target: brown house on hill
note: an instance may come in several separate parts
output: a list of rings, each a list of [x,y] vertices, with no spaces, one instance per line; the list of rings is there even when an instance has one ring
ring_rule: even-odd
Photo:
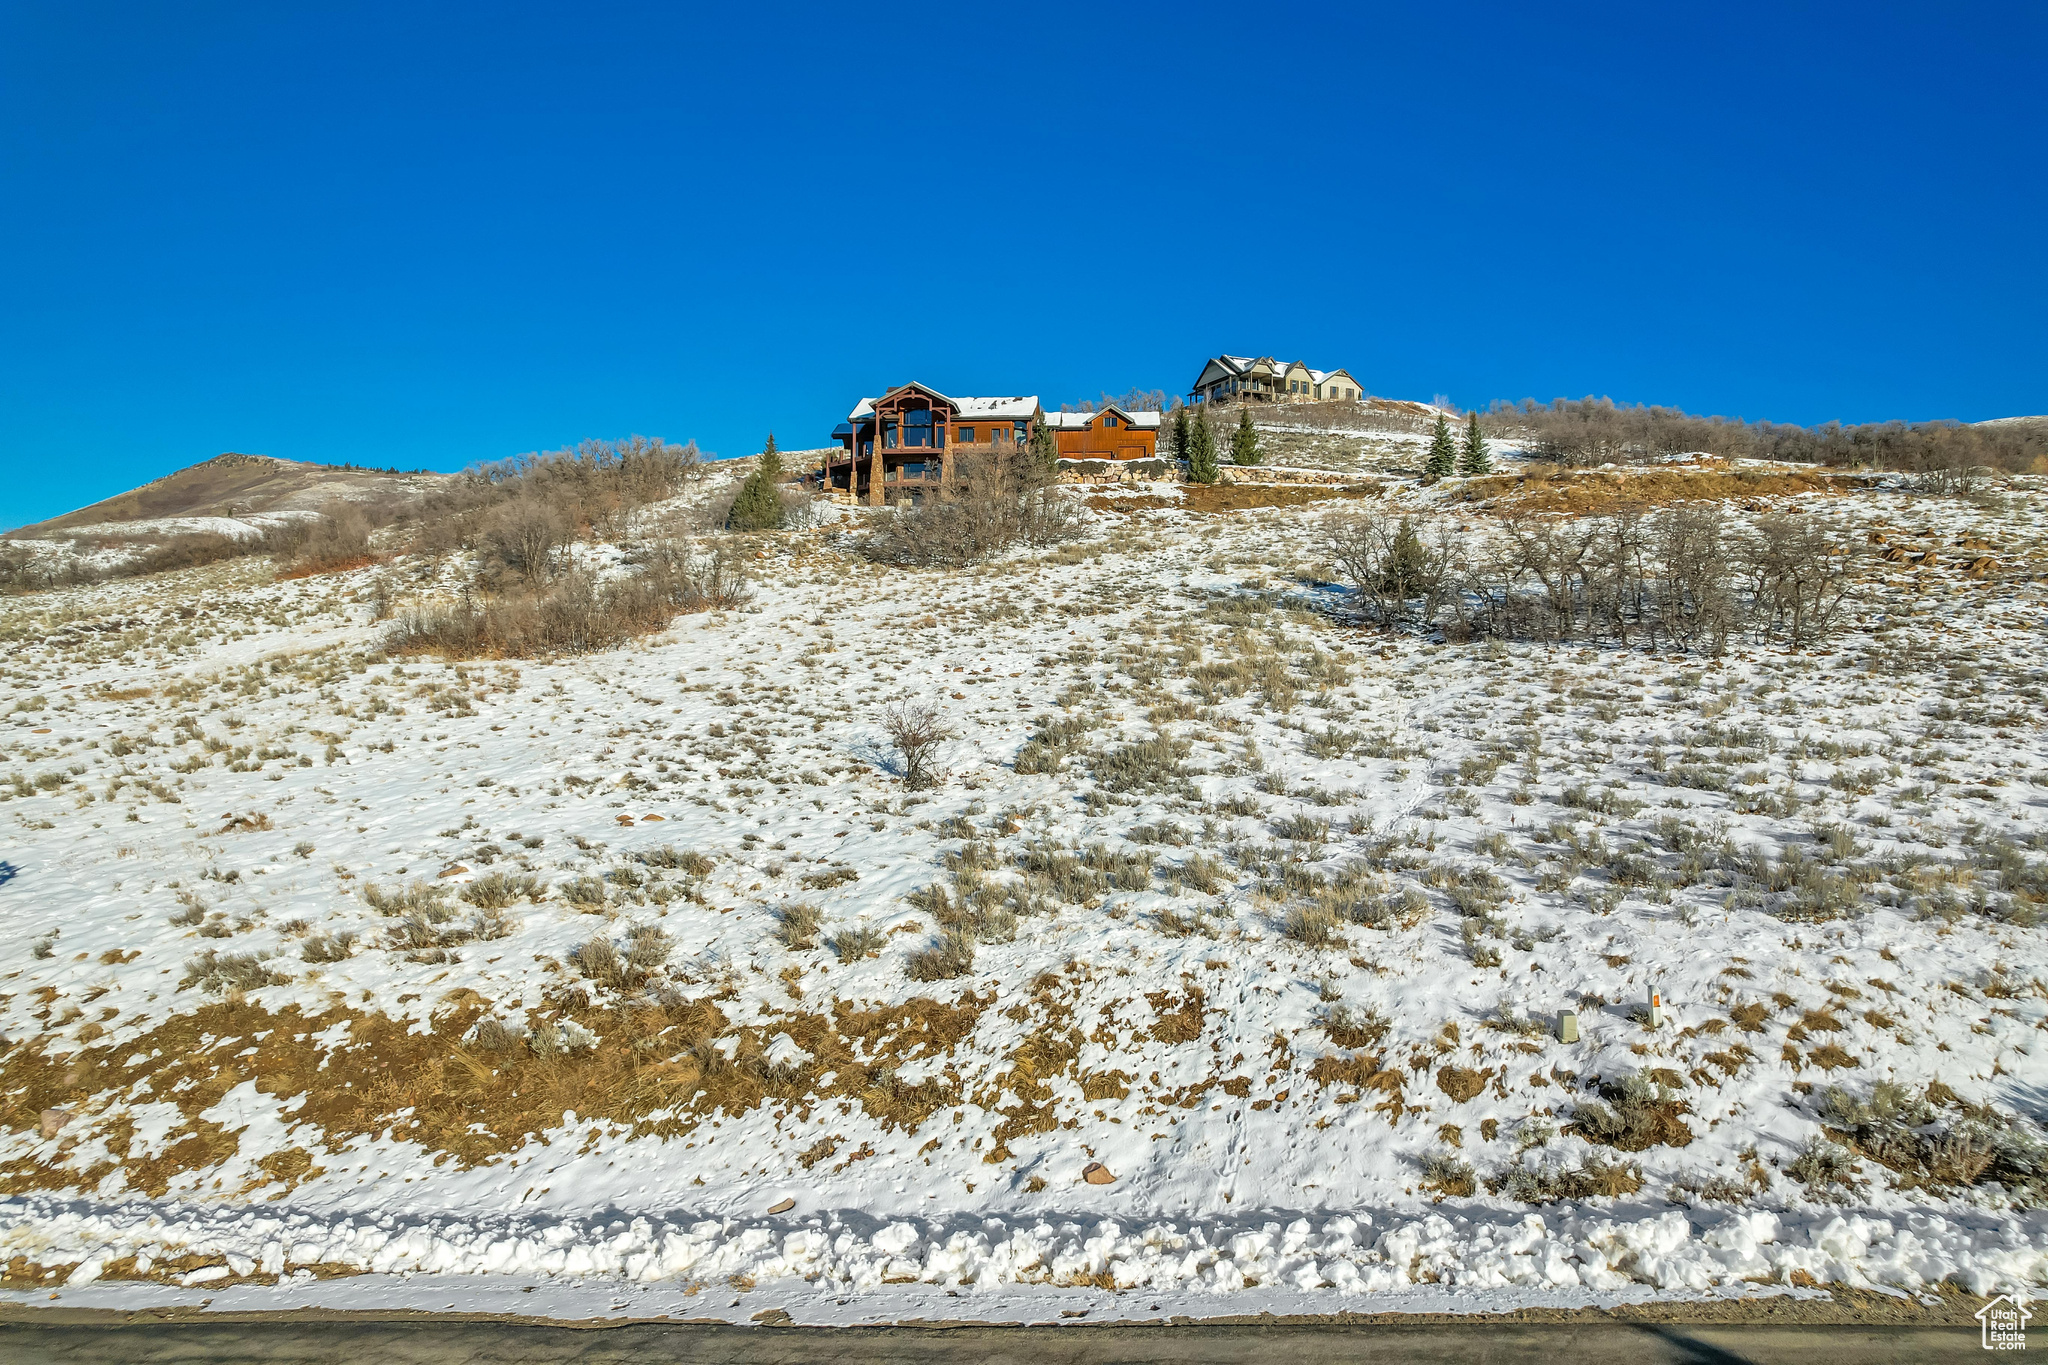
[[[950,397],[915,382],[892,388],[878,398],[863,399],[833,433],[843,453],[827,458],[820,476],[827,490],[850,492],[855,500],[878,506],[901,501],[918,502],[952,482],[960,455],[1023,446],[1046,418],[1036,396]]]
[[[1113,404],[1095,412],[1045,414],[1044,421],[1054,434],[1060,458],[1133,460],[1154,458],[1162,417],[1159,411],[1128,412]]]

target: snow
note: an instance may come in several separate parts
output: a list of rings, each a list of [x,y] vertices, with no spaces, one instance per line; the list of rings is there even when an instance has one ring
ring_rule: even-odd
[[[967,1291],[959,1315],[1012,1314],[1052,1287],[1107,1280],[1120,1290],[1173,1297],[1199,1312],[1378,1310],[1380,1299],[1399,1295],[1410,1311],[1509,1306],[1580,1306],[1636,1301],[1645,1289],[1681,1296],[1741,1295],[1760,1285],[1786,1286],[1796,1273],[1860,1288],[1912,1292],[1956,1278],[1973,1293],[2040,1282],[2048,1270],[2040,1220],[1997,1215],[1957,1221],[1930,1213],[1891,1219],[1836,1215],[1791,1223],[1772,1212],[1733,1213],[1701,1226],[1675,1210],[1648,1217],[1565,1214],[1294,1217],[1125,1223],[1113,1218],[1057,1221],[971,1217],[885,1222],[848,1210],[771,1220],[619,1216],[559,1221],[514,1217],[317,1217],[265,1211],[82,1211],[33,1201],[3,1206],[13,1229],[34,1228],[33,1249],[42,1260],[75,1260],[66,1289],[92,1284],[108,1261],[131,1256],[224,1258],[227,1265],[185,1275],[187,1287],[291,1264],[346,1266],[377,1276],[433,1275],[462,1300],[476,1292],[456,1276],[568,1285],[665,1286],[690,1293],[750,1281],[773,1290],[776,1304],[805,1322],[859,1318],[830,1312],[851,1297],[877,1315],[903,1311],[894,1285]],[[338,1297],[304,1284],[268,1298],[268,1306],[334,1306],[358,1292],[344,1282]],[[761,1301],[741,1296],[734,1321],[749,1318]],[[692,1314],[725,1317],[718,1302],[704,1302]],[[66,1293],[76,1307],[99,1302]]]
[[[516,1030],[555,1019],[577,945],[652,925],[674,941],[663,981],[729,1020],[707,1049],[809,1086],[744,1109],[564,1114],[468,1163],[433,1148],[396,1104],[375,1131],[325,1141],[306,1098],[242,1073],[196,1112],[135,1086],[75,1094],[61,1135],[0,1133],[0,1164],[35,1173],[0,1204],[0,1257],[48,1267],[67,1306],[412,1304],[615,1317],[615,1307],[744,1321],[772,1306],[810,1322],[1502,1309],[1859,1286],[1911,1293],[1948,1281],[1978,1293],[2048,1284],[2048,1225],[2007,1191],[1910,1188],[1869,1160],[1849,1190],[1810,1191],[1784,1169],[1816,1134],[1825,1087],[1942,1083],[2036,1132],[2048,1091],[2041,930],[1955,902],[1946,914],[1868,895],[1849,916],[1812,923],[1711,879],[1655,896],[1565,868],[1564,831],[1675,864],[1655,821],[1676,818],[1773,857],[1841,824],[1868,853],[1968,887],[1970,840],[2039,834],[2048,766],[2038,719],[2043,586],[1869,568],[1858,625],[1809,655],[1746,643],[1718,661],[1569,646],[1456,647],[1343,626],[1311,506],[1204,519],[1169,507],[1097,519],[1088,546],[949,576],[883,573],[844,555],[844,526],[753,543],[756,602],[598,657],[455,663],[382,656],[369,602],[378,573],[420,594],[452,587],[454,565],[415,564],[274,584],[248,562],[9,600],[0,620],[15,648],[0,695],[0,788],[7,820],[0,1034],[61,1060],[99,1051],[146,1069],[152,1032],[224,997],[181,982],[199,952],[256,953],[284,980],[243,991],[251,1009],[378,1012],[422,1035],[467,991]],[[998,849],[997,881],[1039,844],[1154,856],[1155,876],[1019,919],[959,980],[911,981],[905,967],[937,926],[907,895],[946,885],[970,841]],[[557,889],[508,908],[509,935],[409,961],[362,890],[423,880],[459,890],[499,871],[533,875]],[[1316,950],[1287,938],[1285,869],[1339,871],[1393,838],[1384,894],[1416,893],[1426,912]],[[1693,1141],[1620,1154],[1563,1131],[1595,1079],[1656,1067],[1682,1078]],[[2037,552],[2041,494],[2020,484],[2002,511],[1873,489],[1804,506],[1847,537],[1877,524],[1983,528],[2016,563]],[[1018,773],[1016,757],[1043,718],[1085,719],[1096,753],[1161,732],[1185,740],[1188,789],[1109,791],[1078,752],[1061,772]],[[1485,1187],[1484,1176],[1612,1158],[1641,1167],[1639,1191],[1531,1207]],[[903,791],[878,714],[895,698],[933,700],[953,726],[935,792]],[[1404,1080],[1398,1108],[1313,1075],[1361,1056],[1322,1026],[1335,1002],[1388,1020],[1381,1064]],[[1505,884],[1497,968],[1470,959],[1434,868],[1490,868]],[[973,1015],[958,1039],[820,1038],[817,1018],[926,1000]],[[559,889],[669,847],[712,857],[712,873],[612,883],[603,914],[583,914]],[[914,1126],[885,1120],[845,1078],[886,1053],[895,1085],[948,1095]],[[144,1190],[136,1169],[173,1152],[198,1120],[231,1138],[231,1154]],[[1786,1026],[1835,1002],[1844,1065],[1824,1071]],[[1419,1173],[1428,1155],[1466,1159],[1483,1179],[1471,1196],[1442,1196]],[[1727,763],[1732,791],[1678,785],[1652,755]],[[110,1275],[115,1262],[216,1258],[165,1283]],[[1201,667],[1272,658],[1280,671],[1231,691]],[[859,924],[884,935],[879,955],[842,961],[829,936]],[[778,941],[782,910],[818,907],[818,947]],[[1732,1203],[1687,1194],[1755,1167],[1771,1179]],[[1761,1033],[1728,1027],[1731,1004],[1780,997]],[[1479,1093],[1456,1100],[1431,1073],[1452,1063],[1485,1075]],[[1169,880],[1198,854],[1224,862],[1216,891]],[[1199,1036],[1168,1042],[1161,1020],[1198,994]],[[314,962],[308,938],[349,933],[353,955]],[[1797,796],[1795,815],[1744,808],[1743,792]],[[350,1046],[344,1017],[309,1040],[332,1058]],[[316,1169],[286,1180],[262,1163],[298,1149]],[[1619,798],[1605,814],[1564,803],[1573,787]],[[1555,1042],[1558,1009],[1578,1008],[1582,1042]],[[563,1044],[589,1054],[605,1040],[569,1019]],[[1633,1014],[1656,989],[1668,1023],[1652,1032]],[[1397,490],[1393,506],[1424,510],[1442,491]],[[1329,824],[1314,840],[1275,832],[1295,818]],[[68,636],[57,621],[129,624]]]

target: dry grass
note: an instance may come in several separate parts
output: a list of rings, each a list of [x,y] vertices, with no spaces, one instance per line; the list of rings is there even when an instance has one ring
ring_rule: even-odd
[[[1855,486],[1852,480],[1820,471],[1731,470],[1724,466],[1624,473],[1603,471],[1576,472],[1541,464],[1526,471],[1481,477],[1465,481],[1454,495],[1461,501],[1487,504],[1495,510],[1522,513],[1559,513],[1574,516],[1605,515],[1629,508],[1650,508],[1697,501],[1743,500],[1844,491]]]
[[[1344,486],[1312,485],[1217,485],[1188,484],[1178,489],[1178,495],[1090,496],[1084,503],[1093,511],[1125,514],[1145,510],[1179,510],[1205,515],[1271,508],[1298,507],[1331,500],[1346,500],[1379,496],[1382,490],[1376,483]]]
[[[178,1178],[216,1166],[238,1150],[238,1137],[200,1116],[235,1087],[250,1080],[266,1095],[301,1098],[293,1122],[310,1127],[304,1145],[336,1154],[356,1140],[385,1134],[449,1156],[463,1169],[491,1161],[558,1126],[565,1109],[659,1136],[687,1131],[706,1115],[743,1113],[771,1101],[797,1104],[836,1095],[856,1101],[886,1125],[914,1129],[935,1109],[958,1098],[946,1085],[896,1083],[893,1069],[909,1059],[945,1055],[969,1036],[993,996],[962,995],[952,1006],[926,998],[871,1010],[835,1001],[831,1013],[794,1013],[735,1030],[711,1002],[588,1006],[563,1014],[596,1041],[542,1055],[501,1024],[486,1032],[487,1001],[462,991],[420,1032],[412,1021],[342,1008],[306,1017],[295,1006],[276,1011],[232,999],[178,1016],[122,1044],[52,1055],[41,1037],[21,1044],[0,1059],[0,1121],[15,1129],[33,1126],[42,1110],[63,1107],[78,1115],[65,1137],[94,1134],[125,1155],[135,1130],[124,1105],[169,1101],[182,1115],[156,1155],[74,1166],[68,1148],[0,1164],[0,1193],[92,1188],[118,1167],[132,1189],[161,1198]],[[768,1038],[786,1030],[814,1059],[799,1068],[771,1069],[763,1059]],[[329,1049],[316,1038],[340,1025],[347,1040]],[[826,1072],[837,1072],[829,1088],[812,1089]]]
[[[1202,1035],[1207,996],[1199,988],[1190,983],[1178,997],[1164,991],[1148,993],[1146,998],[1157,1016],[1148,1036],[1159,1042],[1173,1044],[1197,1041]]]
[[[1653,1146],[1685,1147],[1695,1136],[1682,1117],[1690,1112],[1690,1104],[1677,1098],[1668,1086],[1646,1075],[1638,1074],[1599,1086],[1601,1098],[1579,1101],[1569,1130],[1590,1142],[1630,1152],[1642,1151]]]
[[[1487,1182],[1492,1190],[1523,1202],[1540,1204],[1597,1197],[1617,1197],[1638,1192],[1645,1182],[1640,1166],[1592,1160],[1574,1169],[1513,1169]]]

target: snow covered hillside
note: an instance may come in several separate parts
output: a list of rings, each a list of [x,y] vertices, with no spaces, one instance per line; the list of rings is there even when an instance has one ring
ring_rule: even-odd
[[[259,561],[5,599],[0,729],[1,1289],[70,1304],[349,1302],[370,1276],[431,1275],[436,1308],[539,1287],[569,1307],[824,1321],[1122,1313],[1504,1306],[1857,1285],[1978,1292],[2048,1283],[2048,972],[2037,914],[2048,889],[2042,490],[2025,481],[1970,502],[1877,485],[1781,500],[1855,550],[1846,625],[1808,649],[1738,638],[1724,656],[1389,634],[1359,625],[1326,551],[1325,526],[1354,506],[1442,510],[1483,539],[1498,511],[1410,484],[1292,507],[1198,515],[1170,487],[1095,495],[1087,540],[957,573],[881,569],[848,552],[863,515],[744,542],[753,599],[616,651],[544,661],[389,656],[378,607],[451,589],[457,566],[416,560],[278,583]],[[899,702],[933,704],[947,729],[932,789],[907,791],[883,718]]]

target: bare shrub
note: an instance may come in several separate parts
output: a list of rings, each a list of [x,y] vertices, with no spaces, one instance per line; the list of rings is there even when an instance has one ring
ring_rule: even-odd
[[[1751,580],[1751,596],[1761,632],[1785,635],[1795,649],[1824,637],[1848,594],[1849,554],[1808,518],[1773,516],[1759,520],[1756,540],[1745,557],[1744,567]]]
[[[332,500],[324,505],[315,519],[293,523],[266,534],[266,548],[289,563],[285,576],[294,577],[358,567],[371,563],[370,536],[377,523],[389,518],[389,508],[371,508],[355,502]]]
[[[1355,1010],[1345,1005],[1336,1005],[1326,1011],[1319,1024],[1333,1044],[1342,1047],[1358,1049],[1376,1046],[1386,1037],[1391,1027],[1390,1021],[1375,1010]]]
[[[1477,1180],[1473,1168],[1463,1159],[1444,1153],[1430,1153],[1422,1159],[1422,1184],[1447,1197],[1470,1197],[1477,1192]]]
[[[1137,792],[1178,791],[1187,783],[1181,763],[1191,746],[1188,741],[1165,735],[1157,735],[1119,746],[1093,759],[1091,765],[1096,782],[1107,791],[1119,793]]]
[[[1518,405],[1496,402],[1483,420],[1488,436],[1516,441],[1548,460],[1569,465],[1639,462],[1698,451],[1726,457],[1864,466],[1920,473],[1929,491],[1965,491],[1981,467],[2025,470],[2048,451],[2048,431],[2020,424],[1981,426],[1950,421],[1873,423],[1847,427],[1837,423],[1812,427],[1691,415],[1675,408],[1618,405],[1607,399],[1588,398],[1539,404],[1527,399]]]
[[[387,916],[395,916],[413,912],[421,912],[444,918],[451,913],[445,905],[447,888],[416,880],[408,886],[397,891],[386,891],[375,883],[365,883],[363,897],[374,909]]]
[[[301,959],[309,963],[323,964],[343,961],[353,956],[354,946],[360,936],[356,931],[341,931],[333,934],[310,936],[301,947]]]
[[[815,947],[823,920],[823,914],[819,907],[806,903],[784,905],[778,912],[778,939],[791,950],[805,950]]]
[[[1605,1082],[1599,1087],[1601,1098],[1580,1100],[1576,1107],[1572,1127],[1584,1140],[1631,1153],[1654,1146],[1684,1147],[1695,1137],[1682,1118],[1691,1108],[1668,1087],[1638,1072],[1615,1082]]]
[[[480,1050],[496,1053],[510,1052],[521,1047],[526,1039],[525,1031],[507,1024],[502,1020],[487,1018],[477,1024],[472,1033],[471,1044]]]
[[[1425,519],[1419,527],[1414,517],[1391,518],[1369,510],[1334,518],[1326,529],[1325,548],[1341,574],[1354,585],[1371,618],[1388,628],[1411,619],[1426,626],[1434,622],[1444,595],[1463,562],[1463,550],[1455,534],[1435,519]]]
[[[927,982],[963,976],[972,971],[974,962],[974,939],[969,933],[948,931],[933,945],[912,955],[907,964],[907,971],[912,980]]]
[[[531,874],[515,876],[503,873],[492,873],[475,879],[460,891],[461,899],[481,909],[497,910],[507,908],[523,898],[537,902],[546,898],[547,884],[540,878]]]
[[[1080,531],[1080,516],[1074,504],[1050,483],[1051,474],[1032,461],[1026,451],[1012,444],[955,455],[953,479],[922,504],[893,511],[862,543],[861,552],[874,562],[919,567],[958,567],[978,563],[1019,544],[1043,546],[1074,538]]]
[[[518,575],[531,588],[540,588],[556,575],[560,555],[574,540],[575,530],[570,510],[534,489],[498,506],[483,518],[479,540],[490,572],[503,571]]]
[[[1823,1096],[1819,1114],[1830,1135],[1863,1156],[1897,1173],[1899,1186],[1968,1187],[1992,1181],[2039,1199],[2048,1189],[2048,1146],[2019,1123],[1985,1107],[1965,1104],[1937,1081],[1917,1096],[1896,1082],[1878,1082],[1866,1099],[1832,1087]]]
[[[921,790],[937,785],[939,779],[932,766],[937,749],[952,733],[934,704],[927,702],[905,702],[886,708],[882,715],[883,728],[896,752],[906,790]]]
[[[1515,1167],[1488,1183],[1496,1192],[1523,1202],[1540,1204],[1597,1197],[1617,1197],[1638,1192],[1644,1184],[1642,1169],[1634,1164],[1612,1163],[1594,1159],[1583,1163],[1575,1169]]]
[[[852,961],[878,955],[886,940],[886,934],[865,924],[860,924],[844,929],[832,936],[830,943],[836,955],[843,961]]]
[[[635,926],[628,932],[626,962],[628,969],[648,975],[664,968],[673,950],[673,938],[658,926],[642,924]]]
[[[1678,507],[1654,513],[1625,509],[1606,516],[1558,517],[1512,514],[1499,518],[1500,537],[1469,548],[1441,523],[1357,512],[1330,521],[1324,546],[1368,617],[1382,625],[1444,630],[1447,638],[1594,639],[1633,647],[1695,649],[1718,655],[1737,632],[1804,647],[1832,630],[1849,595],[1850,552],[1808,518],[1766,517],[1750,536],[1733,534],[1719,508]]]
[[[584,977],[601,986],[613,989],[623,988],[627,983],[627,967],[609,938],[599,937],[587,941],[573,949],[570,955],[571,965]]]
[[[709,874],[713,868],[712,860],[697,851],[680,851],[671,846],[664,846],[635,855],[636,860],[645,866],[680,870],[691,876],[700,878]]]
[[[584,875],[562,883],[559,888],[566,902],[584,913],[594,913],[603,909],[606,903],[606,890],[604,881],[596,876]]]
[[[1311,906],[1293,910],[1286,920],[1284,931],[1286,938],[1312,948],[1330,948],[1343,946],[1345,941],[1339,932],[1337,919],[1326,909],[1320,906]]]
[[[270,970],[256,954],[220,954],[209,948],[187,962],[185,974],[179,984],[180,990],[196,986],[211,994],[220,994],[230,990],[249,991],[272,985],[283,985],[291,979],[287,976]]]

